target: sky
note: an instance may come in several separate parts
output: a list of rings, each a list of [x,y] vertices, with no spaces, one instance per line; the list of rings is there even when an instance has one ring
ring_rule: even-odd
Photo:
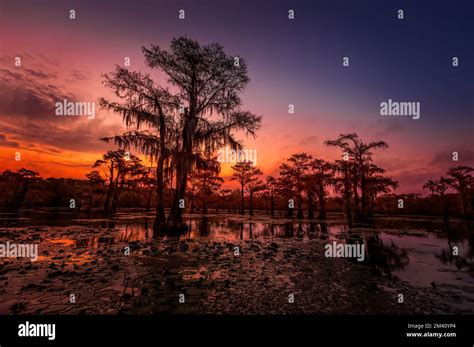
[[[390,147],[374,154],[375,163],[386,169],[388,175],[399,181],[399,193],[420,192],[425,180],[437,178],[453,165],[474,165],[474,44],[473,2],[469,0],[351,1],[334,0],[290,1],[200,1],[51,1],[1,0],[0,5],[0,171],[25,167],[39,171],[43,177],[63,177],[84,178],[93,163],[111,146],[98,141],[99,137],[119,134],[125,130],[120,116],[97,109],[96,118],[55,116],[54,104],[63,99],[93,102],[112,94],[101,83],[101,75],[112,71],[116,64],[123,65],[124,57],[131,57],[131,69],[156,74],[145,66],[141,48],[153,44],[168,47],[172,38],[185,35],[204,44],[219,42],[228,54],[242,56],[247,62],[250,81],[242,96],[242,108],[263,116],[263,123],[256,139],[243,139],[246,148],[256,150],[258,165],[266,175],[277,174],[279,164],[293,153],[305,151],[318,158],[333,160],[340,157],[340,151],[323,145],[325,140],[334,139],[341,133],[355,132],[366,142],[383,139]],[[409,117],[380,115],[380,103],[389,100],[420,103],[421,116],[417,121]],[[230,165],[224,164],[222,174],[230,175]],[[185,20],[178,19],[179,9],[185,9]],[[459,162],[452,162],[453,151],[459,152]],[[460,66],[452,67],[452,57],[458,57]],[[70,9],[76,10],[76,20],[69,19]],[[294,105],[295,114],[288,114],[288,104]],[[403,20],[397,18],[399,8],[405,12]],[[349,57],[349,67],[343,67],[343,57]],[[289,9],[294,10],[295,19],[288,19]],[[15,57],[21,57],[21,66],[15,66]],[[17,152],[21,153],[21,161],[14,160]]]

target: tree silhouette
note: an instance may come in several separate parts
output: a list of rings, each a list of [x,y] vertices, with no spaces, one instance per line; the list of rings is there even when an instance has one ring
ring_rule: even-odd
[[[116,211],[120,194],[127,180],[128,176],[134,177],[143,174],[144,169],[139,158],[134,155],[124,151],[121,149],[119,150],[111,150],[106,152],[101,159],[98,160],[93,164],[93,168],[104,167],[106,171],[106,178],[108,182],[108,187],[104,204],[104,209],[107,214],[110,211]]]
[[[192,191],[193,192],[192,196],[193,200],[195,197],[199,198],[202,202],[202,212],[207,214],[208,206],[208,202],[213,193],[218,191],[220,187],[224,181],[219,175],[220,171],[220,164],[214,159],[208,159],[205,166],[197,169],[190,174],[190,178],[189,180],[193,188]],[[190,203],[193,204],[193,201]]]
[[[98,171],[94,170],[89,173],[86,174],[86,176],[89,181],[91,185],[91,190],[89,200],[89,206],[91,209],[94,205],[95,207],[94,196],[97,194],[102,194],[104,190],[105,186],[105,180],[103,179]]]
[[[227,144],[233,149],[242,149],[242,144],[232,134],[236,131],[242,131],[247,135],[255,136],[261,122],[261,117],[240,109],[241,103],[240,94],[248,83],[247,68],[245,61],[240,56],[237,65],[235,59],[225,53],[222,46],[216,43],[201,46],[197,41],[184,37],[171,40],[170,50],[166,51],[155,45],[143,49],[148,65],[161,71],[167,76],[168,82],[176,91],[175,96],[180,100],[178,118],[175,122],[178,134],[175,154],[173,158],[176,170],[175,187],[174,195],[168,222],[171,227],[177,229],[182,223],[182,210],[179,205],[180,200],[184,198],[187,186],[188,174],[193,170],[203,153],[209,154]]]
[[[318,199],[319,208],[319,212],[318,219],[325,220],[326,218],[326,207],[327,187],[334,183],[332,173],[332,168],[331,164],[321,159],[315,159],[311,161],[310,167],[312,171],[310,175],[310,181],[313,187],[313,190]]]
[[[276,189],[277,195],[283,199],[286,207],[286,211],[285,216],[289,218],[289,217],[293,217],[293,211],[294,209],[290,207],[290,202],[289,204],[290,199],[294,199],[295,195],[297,194],[294,185],[294,181],[292,181],[291,177],[287,176],[281,176],[276,178]]]
[[[273,217],[275,214],[275,192],[277,189],[277,180],[272,176],[268,176],[266,179],[266,185],[270,198],[270,215]]]
[[[240,213],[245,214],[244,204],[244,200],[245,196],[244,195],[245,189],[247,185],[254,182],[258,180],[258,178],[262,173],[259,168],[254,167],[252,163],[247,161],[243,161],[245,162],[240,162],[232,166],[233,172],[232,177],[231,175],[230,180],[236,181],[239,183],[241,190],[241,209]]]
[[[325,141],[326,145],[331,146],[335,146],[341,148],[347,157],[354,160],[353,191],[356,219],[360,221],[367,221],[369,218],[369,202],[368,181],[367,181],[372,160],[373,150],[386,148],[389,146],[383,141],[374,141],[369,143],[365,143],[354,133],[347,134],[340,134],[336,140],[329,140]],[[360,190],[360,199],[359,196],[359,188]]]
[[[23,203],[32,184],[39,179],[39,173],[35,171],[24,168],[20,168],[20,169],[16,171],[6,170],[1,175],[8,181],[13,190],[10,200],[8,203],[9,208],[15,211],[20,209]]]
[[[423,186],[423,189],[428,189],[431,193],[431,195],[435,195],[435,193],[437,189],[437,181],[429,179]]]
[[[146,212],[150,211],[152,202],[152,197],[154,192],[156,191],[157,181],[156,177],[154,177],[153,172],[157,172],[152,169],[153,168],[147,168],[149,169],[144,169],[143,173],[138,177],[138,183],[144,187],[148,188],[146,207]]]
[[[284,181],[292,185],[293,189],[296,194],[297,210],[297,218],[303,218],[303,210],[302,206],[303,202],[303,194],[305,186],[305,175],[307,174],[307,170],[309,169],[312,158],[310,154],[304,153],[297,153],[292,155],[288,158],[286,162],[280,165],[280,175]]]
[[[156,161],[156,212],[154,224],[154,229],[158,230],[165,220],[164,197],[165,170],[169,163],[175,134],[173,130],[174,122],[173,114],[179,105],[178,99],[169,92],[167,88],[163,88],[155,83],[148,74],[144,74],[140,72],[133,72],[121,67],[117,66],[114,72],[104,75],[104,84],[113,90],[120,101],[116,102],[101,98],[100,103],[101,107],[112,111],[122,116],[124,122],[127,128],[136,128],[136,130],[128,131],[121,135],[102,138],[106,142],[114,141],[120,148],[128,150],[133,146],[149,157],[152,162]]]
[[[354,171],[354,165],[353,161],[347,160],[336,160],[332,166],[333,173],[334,179],[334,185],[335,191],[340,193],[342,197],[343,203],[343,209],[346,215],[346,219],[350,226],[352,225],[352,203],[353,191],[352,182],[354,181],[353,177]]]
[[[444,220],[447,221],[449,220],[448,209],[446,198],[446,192],[452,185],[452,179],[448,178],[446,178],[442,176],[438,181],[437,185],[436,190],[439,195],[441,203],[442,211]]]
[[[448,170],[448,175],[452,179],[448,182],[455,190],[459,192],[463,208],[465,219],[469,220],[473,219],[472,211],[471,198],[471,192],[474,181],[472,174],[474,172],[474,168],[467,166],[456,166]]]
[[[445,196],[445,192],[453,185],[453,180],[443,177],[438,180],[429,180],[423,185],[423,189],[428,189],[431,193],[431,197],[437,197],[440,201],[441,206],[442,210],[443,218],[446,222],[449,219],[447,209],[446,201]]]
[[[143,183],[143,176],[149,171],[141,164],[141,159],[131,153],[125,157],[125,164],[120,174],[120,179],[117,186],[116,192],[112,201],[112,210],[116,211],[118,206],[119,198],[125,187],[133,191]]]
[[[225,201],[225,204],[227,208],[227,212],[230,213],[231,211],[230,206],[230,202],[233,192],[231,189],[221,189],[219,193],[220,197]]]
[[[257,179],[250,182],[247,186],[247,191],[249,195],[249,215],[253,215],[253,203],[254,195],[265,190],[265,186],[261,180]],[[262,174],[261,170],[259,174]]]
[[[368,217],[371,218],[373,217],[373,212],[376,198],[379,194],[383,194],[387,195],[398,188],[398,182],[391,179],[393,178],[383,176],[378,174],[386,172],[385,170],[376,166],[371,164],[368,172],[369,174],[367,178],[368,205]]]

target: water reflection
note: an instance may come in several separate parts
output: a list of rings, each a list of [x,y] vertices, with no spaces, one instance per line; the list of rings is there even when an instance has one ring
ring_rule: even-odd
[[[472,274],[474,270],[474,232],[471,224],[459,222],[444,223],[440,221],[427,218],[379,218],[371,225],[349,227],[340,216],[333,217],[326,223],[314,221],[303,222],[273,218],[266,216],[256,216],[250,219],[239,215],[224,214],[220,215],[194,216],[185,219],[189,230],[176,238],[183,239],[204,239],[226,241],[238,241],[255,239],[296,238],[305,241],[318,239],[324,242],[365,243],[367,252],[364,264],[370,266],[373,273],[401,279],[415,285],[426,286],[435,283],[456,283],[474,285]],[[79,234],[72,237],[69,246],[80,248],[98,248],[117,243],[130,243],[153,239],[153,213],[134,212],[118,213],[113,219],[98,215],[61,211],[29,211],[20,215],[4,214],[0,215],[0,224],[4,227],[58,226],[70,226],[74,225],[106,229],[103,233],[90,237],[83,237]],[[171,237],[162,235],[157,238],[167,238]]]
[[[372,271],[377,274],[385,274],[392,278],[393,272],[397,270],[403,270],[410,262],[407,251],[396,246],[394,242],[386,243],[382,240],[381,240],[379,235],[374,235],[366,238],[366,243],[369,257],[369,261]]]

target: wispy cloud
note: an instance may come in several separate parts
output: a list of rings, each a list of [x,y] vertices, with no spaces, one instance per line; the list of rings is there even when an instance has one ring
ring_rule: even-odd
[[[12,64],[14,57],[0,56],[0,126],[5,138],[0,140],[0,146],[31,148],[31,144],[37,144],[40,148],[34,150],[43,153],[60,155],[61,150],[66,150],[82,152],[95,151],[108,147],[99,141],[99,137],[120,132],[121,125],[115,122],[111,122],[100,116],[91,121],[83,117],[59,117],[55,115],[55,103],[66,99],[70,101],[82,100],[78,87],[89,80],[89,75],[87,71],[74,68],[65,71],[59,70],[59,63],[52,58],[42,59],[37,64],[34,55],[29,58],[28,68],[16,67]],[[63,84],[63,80],[57,76],[67,75],[68,86]],[[40,66],[40,68],[31,68],[31,66]],[[15,139],[14,143],[11,139]]]
[[[9,141],[7,138],[4,134],[0,134],[0,147],[13,147],[17,148],[21,146],[16,142],[12,141]]]

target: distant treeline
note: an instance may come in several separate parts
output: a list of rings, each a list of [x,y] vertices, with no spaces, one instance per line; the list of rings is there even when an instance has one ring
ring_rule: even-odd
[[[0,174],[0,211],[5,212],[11,212],[23,209],[50,208],[70,208],[72,198],[76,209],[85,211],[93,209],[104,210],[104,206],[110,186],[95,170],[87,175],[89,179],[55,178],[41,178],[38,173],[27,169],[21,169],[17,171],[7,170]],[[444,210],[451,217],[463,218],[462,200],[459,193],[445,194],[442,201],[436,193],[424,198],[419,194],[395,194],[391,193],[376,197],[372,212],[376,214],[401,215],[424,215],[441,216]],[[189,213],[223,212],[240,213],[242,207],[241,190],[218,189],[204,193],[195,187],[203,189],[202,182],[191,189],[185,201],[185,211]],[[136,180],[124,180],[120,193],[116,198],[116,208],[140,208],[152,210],[156,207],[156,196],[153,184],[147,186],[145,178],[136,176]],[[252,197],[252,208],[270,214],[273,206],[274,214],[280,216],[287,216],[288,200],[274,195],[270,189],[262,189]],[[325,207],[327,212],[339,212],[344,211],[344,199],[339,196],[327,196]],[[166,209],[172,205],[173,190],[166,186],[164,196]],[[250,194],[244,194],[244,200],[245,206],[250,206]],[[398,207],[399,199],[403,199],[403,208]],[[295,215],[290,217],[297,218],[297,206],[295,206]],[[315,205],[314,212],[319,213],[319,209]],[[191,176],[191,182],[196,182],[196,178]],[[150,182],[155,181],[146,174]],[[302,204],[307,208],[307,201]],[[108,198],[113,201],[114,196]]]

